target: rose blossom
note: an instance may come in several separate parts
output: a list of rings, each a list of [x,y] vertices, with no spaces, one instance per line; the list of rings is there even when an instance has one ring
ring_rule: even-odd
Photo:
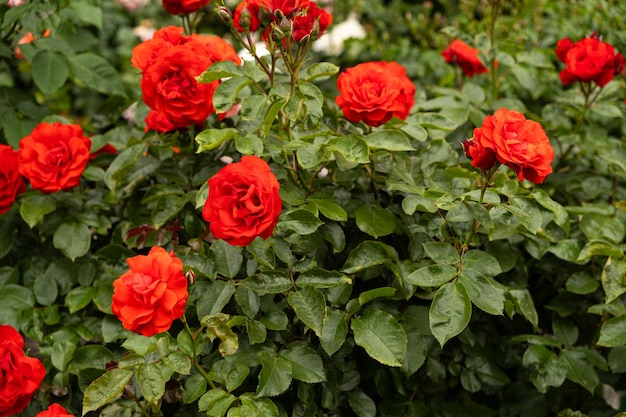
[[[296,15],[293,20],[292,31],[292,39],[296,42],[300,42],[305,36],[310,35],[316,39],[324,33],[326,29],[332,22],[332,15],[325,10],[318,7],[315,2],[309,2],[309,4],[303,9],[304,13]],[[315,34],[312,32],[317,25],[317,30]]]
[[[167,12],[174,15],[187,15],[196,11],[208,4],[210,0],[163,0],[162,3]]]
[[[52,193],[62,190],[67,190],[77,186],[89,159],[90,155],[91,140],[85,136],[81,127],[75,124],[66,125],[58,122],[51,123],[41,123],[36,126],[29,136],[22,138],[19,143],[18,164],[19,173],[29,180],[33,189],[48,193]]]
[[[552,172],[551,163],[554,157],[554,150],[541,125],[534,121],[526,119],[522,113],[502,108],[485,118],[481,127],[474,129],[474,137],[464,142],[464,148],[468,157],[472,159],[472,165],[486,170],[492,168],[498,162],[508,166],[515,171],[520,181],[527,179],[535,183],[542,183],[547,175]]]
[[[65,408],[60,405],[55,403],[50,405],[47,409],[39,413],[34,417],[75,417],[68,412]]]
[[[22,45],[30,43],[36,40],[37,38],[38,37],[34,36],[32,32],[28,32],[28,33],[18,40],[18,45]],[[14,51],[16,59],[23,59],[24,57],[20,48],[16,47]],[[45,38],[49,37],[51,33],[51,29],[47,29],[43,32],[42,37]]]
[[[564,85],[569,85],[577,81],[584,82],[592,82],[601,87],[609,83],[614,77],[622,72],[624,67],[624,59],[622,54],[616,52],[611,44],[599,40],[596,36],[592,36],[573,43],[569,38],[565,38],[558,41],[555,51],[558,59],[566,65],[566,69],[562,70],[559,75],[561,80]]]
[[[272,234],[282,208],[282,202],[279,195],[279,182],[266,162],[255,156],[243,156],[240,162],[228,164],[208,180],[209,193],[202,212],[203,218],[209,223],[210,229],[214,236],[236,246],[248,246],[257,236],[266,239]]]
[[[240,32],[244,32],[244,28],[242,27],[240,23],[242,12],[246,7],[249,15],[249,25],[248,30],[251,32],[257,31],[261,23],[259,19],[259,13],[261,5],[261,0],[244,0],[239,3],[235,9],[233,16],[233,23],[236,29]]]
[[[0,325],[0,416],[13,416],[23,411],[31,400],[35,392],[39,387],[45,376],[45,367],[38,359],[29,357],[24,354],[24,341],[22,337],[13,327],[6,325]]]
[[[407,77],[405,68],[394,62],[367,62],[349,68],[339,75],[337,84],[340,95],[336,99],[336,103],[343,111],[345,118],[353,123],[362,121],[368,125],[376,127],[382,125],[394,117],[404,120],[408,115],[414,103],[415,86],[411,80]]]
[[[183,316],[188,295],[187,281],[183,273],[183,265],[181,260],[161,247],[152,247],[148,255],[140,255],[126,259],[130,269],[113,282],[112,311],[121,322],[123,327],[135,333],[149,337],[167,331],[171,326],[173,321]]]
[[[460,40],[456,39],[451,43],[449,47],[442,52],[442,55],[447,63],[458,65],[467,76],[471,77],[477,74],[488,72],[488,70],[479,59],[479,51]]]
[[[185,36],[181,27],[168,26],[155,32],[154,38],[135,47],[132,54],[131,64],[142,71],[141,87],[144,101],[151,110],[146,119],[146,129],[153,129],[161,133],[195,124],[202,124],[209,115],[215,112],[212,102],[213,93],[219,84],[218,80],[206,84],[198,83],[195,78],[206,70],[212,63],[223,60],[230,60],[239,65],[241,61],[233,47],[219,37],[211,35],[197,35]]]
[[[0,215],[6,213],[11,207],[17,196],[26,190],[26,185],[23,177],[19,174],[17,152],[10,146],[0,144]]]

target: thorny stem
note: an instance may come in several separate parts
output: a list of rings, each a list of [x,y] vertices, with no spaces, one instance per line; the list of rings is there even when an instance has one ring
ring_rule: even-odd
[[[490,39],[490,47],[492,51],[495,51],[495,34],[496,24],[500,9],[500,0],[491,0],[492,9],[490,27],[490,31],[489,35]],[[498,84],[496,70],[496,63],[495,54],[492,54],[491,65],[492,92],[492,100],[496,100],[498,96]]]
[[[497,164],[496,166],[488,170],[481,170],[481,177],[482,182],[480,185],[480,193],[478,203],[480,205],[484,204],[483,203],[485,193],[488,187],[491,182],[493,176],[499,167]],[[466,252],[472,239],[477,232],[480,226],[480,222],[477,220],[475,218],[472,227],[468,233],[466,237],[465,241],[462,246],[462,252],[461,256]]]
[[[197,360],[196,342],[197,334],[194,334],[190,328],[187,322],[185,315],[184,314],[181,318],[185,328],[192,341],[192,352],[193,356],[192,361],[194,366],[198,371],[204,378],[212,389],[215,389],[216,387],[213,381],[209,376],[207,372],[201,367]]]
[[[193,32],[192,25],[190,20],[189,15],[183,15],[182,18],[182,23],[184,30],[184,34],[188,36],[192,34]]]

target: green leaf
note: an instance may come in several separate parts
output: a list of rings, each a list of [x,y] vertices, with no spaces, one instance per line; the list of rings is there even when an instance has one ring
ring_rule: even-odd
[[[205,129],[196,136],[195,141],[199,144],[198,153],[212,150],[217,148],[226,142],[241,135],[238,130],[233,128],[223,128],[221,129]]]
[[[534,303],[533,299],[528,290],[516,290],[510,289],[509,293],[512,297],[515,305],[519,312],[536,328],[538,325],[538,315]]]
[[[235,299],[237,303],[240,307],[246,316],[251,319],[259,312],[260,306],[260,298],[258,294],[243,286],[236,287],[235,295]]]
[[[74,222],[69,223],[63,223],[58,227],[53,236],[53,244],[55,248],[59,249],[62,253],[73,261],[77,258],[85,255],[88,253],[91,243],[91,233],[85,224]]]
[[[430,328],[432,333],[443,348],[446,342],[453,337],[461,333],[468,326],[472,312],[472,305],[467,291],[462,283],[459,282],[455,283],[448,283],[439,288],[435,294],[430,308],[429,315]]]
[[[52,365],[56,368],[61,371],[65,371],[68,364],[71,360],[74,353],[76,349],[76,343],[69,340],[59,340],[54,343],[51,353],[50,357]]]
[[[228,278],[234,278],[240,270],[243,262],[242,248],[231,245],[222,240],[218,239],[213,242],[211,246],[211,252],[217,273]]]
[[[82,404],[83,406],[82,414],[84,415],[88,412],[95,411],[102,406],[115,400],[125,387],[130,381],[134,373],[134,369],[128,369],[114,368],[93,381],[85,390]]]
[[[253,134],[249,133],[244,136],[239,135],[235,137],[235,146],[238,152],[244,155],[253,155],[260,156],[263,154],[264,144],[262,140],[257,136]]]
[[[53,304],[56,299],[58,295],[58,287],[56,282],[54,278],[48,274],[44,273],[36,277],[34,282],[33,289],[35,297],[37,301],[40,305],[47,306]]]
[[[384,149],[390,151],[412,151],[416,149],[411,144],[409,139],[402,131],[387,129],[382,129],[365,136],[365,140],[370,149]]]
[[[438,287],[450,281],[457,276],[458,272],[457,268],[446,264],[435,264],[433,265],[429,265],[412,272],[406,277],[406,281],[414,285],[425,287]]]
[[[462,271],[474,275],[474,274],[483,275],[491,277],[498,275],[502,272],[499,262],[494,256],[486,252],[478,250],[469,250],[464,255],[462,261]]]
[[[66,60],[61,54],[46,50],[39,50],[32,59],[32,74],[33,80],[39,89],[45,94],[50,96],[56,92],[67,80],[69,73],[69,68]]]
[[[210,315],[201,318],[201,324],[210,332],[221,340],[219,347],[219,352],[223,357],[236,354],[239,347],[239,342],[238,337],[232,330],[227,323],[228,317],[226,314],[218,313]]]
[[[608,364],[612,373],[616,374],[626,372],[626,346],[619,346],[612,349],[609,353],[607,358],[608,360]]]
[[[322,332],[320,339],[321,345],[328,355],[331,356],[338,351],[345,342],[348,331],[348,315],[341,311],[329,308],[326,313],[323,323]]]
[[[291,361],[281,357],[277,357],[268,352],[261,352],[259,355],[262,367],[257,388],[257,395],[264,397],[269,397],[279,395],[286,391],[290,386],[292,379],[292,372]]]
[[[359,295],[358,300],[360,305],[362,306],[367,303],[375,299],[380,298],[390,298],[394,296],[397,290],[396,288],[390,287],[381,287],[366,291],[365,291]]]
[[[279,417],[279,411],[276,405],[272,401],[267,398],[259,398],[250,393],[244,393],[239,398],[242,404],[242,410],[245,406],[250,412],[246,413],[242,413],[237,417]]]
[[[515,197],[510,200],[510,205],[504,205],[503,207],[511,212],[530,233],[536,234],[542,225],[542,218],[541,212],[535,203],[528,198],[520,197]]]
[[[157,404],[161,399],[165,392],[165,385],[169,377],[164,376],[159,366],[155,363],[149,363],[147,364],[142,364],[138,367],[136,375],[136,380],[145,399],[153,404]]]
[[[189,404],[194,402],[198,400],[202,395],[206,393],[207,389],[207,382],[203,375],[199,374],[195,374],[184,380],[184,387],[182,396],[182,400],[183,404]]]
[[[361,243],[354,249],[350,253],[342,268],[342,272],[349,274],[355,273],[374,266],[388,263],[394,260],[397,260],[398,256],[394,249],[383,243],[369,240]]]
[[[437,212],[438,208],[434,205],[434,200],[418,195],[408,195],[402,202],[402,208],[405,213],[409,215],[413,215],[416,211],[423,212],[433,213]]]
[[[422,245],[426,253],[430,259],[437,263],[449,264],[452,265],[456,264],[460,261],[460,257],[458,251],[450,244],[442,242],[426,242],[422,244]]]
[[[266,138],[278,114],[284,108],[286,103],[285,99],[281,98],[275,98],[271,105],[269,107],[262,121],[261,126],[261,137]]]
[[[140,142],[120,152],[109,166],[105,173],[104,181],[108,188],[112,190],[116,190],[127,181],[127,173],[137,164],[140,159],[148,150],[148,146],[146,142]]]
[[[505,293],[501,286],[490,277],[486,277],[482,275],[468,275],[462,272],[459,276],[459,280],[464,286],[472,302],[483,311],[493,315],[502,315],[504,309]]]
[[[559,226],[567,233],[569,233],[570,223],[568,214],[564,207],[559,204],[550,198],[548,194],[544,190],[538,189],[534,189],[531,195],[540,205],[549,210],[553,212],[554,216],[554,222]]]
[[[73,289],[68,293],[65,299],[65,304],[68,308],[71,315],[78,311],[90,304],[96,294],[96,291],[94,287],[89,287],[81,286]]]
[[[235,284],[231,281],[225,281],[218,280],[208,283],[207,287],[199,295],[196,307],[198,318],[201,318],[205,316],[220,313],[230,300],[235,292]]]
[[[601,276],[601,281],[606,297],[605,303],[608,304],[615,300],[626,291],[626,284],[625,280],[626,272],[626,260],[616,259],[609,257],[605,263]]]
[[[240,91],[245,87],[254,81],[246,77],[234,77],[223,80],[216,89],[213,96],[213,105],[217,113],[223,113],[229,110],[233,105]]]
[[[523,358],[523,363],[525,366],[532,367],[533,371],[529,378],[533,383],[539,392],[546,393],[550,387],[560,387],[566,379],[567,371],[561,359],[543,345],[531,345],[525,352]]]
[[[219,79],[233,77],[238,77],[243,75],[242,68],[233,62],[229,60],[225,60],[223,61],[219,61],[214,63],[195,79],[200,83],[207,84]]]
[[[590,294],[596,291],[600,284],[589,272],[585,271],[581,271],[575,273],[569,277],[565,284],[565,287],[568,292],[581,295]],[[611,302],[609,299],[607,302]]]
[[[100,30],[102,30],[103,22],[103,11],[101,7],[91,4],[85,1],[73,1],[69,6],[75,13],[75,15],[80,21],[94,26]]]
[[[252,243],[246,246],[246,250],[253,255],[256,260],[262,265],[273,270],[276,266],[276,258],[274,253],[272,250],[272,245],[271,241],[257,237]]]
[[[376,405],[372,399],[367,395],[361,391],[350,391],[348,394],[348,401],[352,410],[359,417],[376,417]]]
[[[293,288],[293,284],[288,274],[282,271],[267,271],[255,274],[241,281],[241,285],[255,292],[260,295],[281,293],[289,290]]]
[[[288,298],[289,305],[292,307],[297,316],[303,323],[314,331],[318,336],[321,334],[324,318],[326,314],[326,302],[323,294],[312,286],[306,286],[297,291],[293,291],[289,293]]]
[[[626,344],[626,315],[611,318],[605,321],[600,329],[600,334],[596,345],[607,347],[617,347]]]
[[[302,209],[295,209],[297,210],[288,211],[281,214],[277,226],[280,229],[288,229],[300,235],[308,235],[316,231],[324,223],[312,213],[308,210]]]
[[[304,272],[302,272],[299,276],[296,281],[297,286],[311,286],[317,288],[329,288],[338,287],[347,284],[351,284],[352,280],[347,276],[337,271],[329,271],[319,268],[314,268]]]
[[[351,327],[354,333],[354,339],[356,344],[364,348],[370,356],[385,365],[401,367],[404,360],[407,349],[407,337],[406,333],[402,327],[392,315],[384,311],[371,309],[367,311],[365,314],[359,317],[354,317],[351,321]]]
[[[104,370],[106,367],[106,363],[114,360],[113,353],[102,345],[93,344],[80,347],[74,351],[71,362],[69,365],[69,372],[76,372],[85,369],[92,368]]]
[[[204,394],[198,401],[198,411],[206,411],[206,415],[210,417],[222,417],[236,400],[235,396],[220,389],[211,389]]]
[[[317,352],[311,347],[305,344],[297,343],[292,343],[285,349],[281,351],[279,357],[283,358],[291,362],[292,378],[298,380],[308,383],[317,383],[326,381],[324,366],[321,358]]]
[[[626,232],[625,227],[622,221],[615,217],[608,217],[601,214],[593,213],[589,213],[584,215],[580,223],[580,228],[589,240],[598,239],[606,239],[614,243],[618,243],[622,241]]]
[[[42,194],[34,194],[22,199],[20,203],[20,214],[23,220],[32,228],[41,221],[42,221],[45,215],[56,210],[56,202],[50,195]]]
[[[81,54],[67,57],[72,75],[87,86],[92,89],[105,94],[113,94],[125,97],[126,93],[120,77],[118,73],[104,57],[88,52]]]
[[[375,238],[388,235],[394,232],[396,226],[394,215],[388,210],[383,208],[366,206],[364,205],[359,208],[355,213],[357,227],[362,231]]]
[[[326,62],[316,62],[306,69],[302,77],[302,79],[306,81],[310,81],[314,79],[318,79],[322,80],[330,77],[334,75],[339,72],[340,68],[336,65]]]
[[[189,201],[189,199],[185,196],[180,196],[167,194],[160,197],[152,211],[151,219],[155,229],[159,229],[165,225],[169,221],[178,215]]]
[[[341,170],[351,169],[361,164],[366,164],[370,162],[369,157],[369,147],[363,138],[355,135],[337,137],[330,140],[327,146],[329,151],[335,153],[336,158],[339,157],[337,161],[338,165]]]
[[[329,199],[311,198],[310,197],[309,202],[314,204],[321,213],[327,218],[331,220],[338,221],[347,221],[347,214],[344,208],[339,205],[332,200]]]
[[[567,370],[567,378],[574,382],[579,384],[592,393],[600,382],[597,374],[593,366],[589,362],[584,352],[572,349],[573,350],[562,350],[561,355],[562,361],[565,365]]]

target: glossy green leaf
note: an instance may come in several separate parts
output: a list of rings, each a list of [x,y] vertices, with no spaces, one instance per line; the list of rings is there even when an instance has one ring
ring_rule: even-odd
[[[233,105],[238,95],[242,89],[254,81],[246,77],[233,77],[223,80],[217,87],[213,95],[213,105],[217,113],[223,113],[229,110]]]
[[[337,271],[330,271],[319,268],[315,268],[301,273],[296,280],[296,286],[312,286],[316,288],[331,288],[341,286],[347,284],[351,284],[352,280],[347,276]]]
[[[20,214],[23,220],[32,228],[40,222],[42,221],[45,215],[54,211],[57,207],[56,202],[51,196],[43,194],[35,194],[22,199],[20,206]]]
[[[331,356],[338,351],[345,342],[348,331],[348,315],[342,311],[328,308],[323,323],[322,332],[320,339],[321,346],[328,355]]]
[[[459,282],[455,283],[449,282],[438,289],[433,299],[429,313],[430,330],[442,347],[447,341],[461,333],[468,326],[472,312],[472,307],[469,295],[463,284]]]
[[[504,205],[505,208],[511,212],[530,233],[535,234],[540,228],[542,224],[542,218],[541,212],[535,203],[528,198],[520,197],[515,197],[510,200],[510,205]]]
[[[570,227],[569,215],[563,206],[562,206],[550,198],[548,194],[543,190],[539,189],[535,189],[531,194],[534,199],[542,206],[547,209],[553,212],[554,216],[554,222],[559,226],[568,234]]]
[[[497,283],[493,278],[480,275],[468,275],[462,272],[459,276],[459,280],[465,288],[473,304],[489,314],[498,315],[503,315],[505,297],[505,292],[502,286]]]
[[[376,417],[376,405],[372,399],[367,395],[361,391],[352,391],[348,393],[348,402],[353,412],[359,417]]]
[[[204,130],[197,135],[195,139],[199,146],[198,153],[213,150],[228,141],[238,137],[240,134],[238,130],[231,128],[224,128],[222,129],[208,129]]]
[[[169,221],[175,218],[190,200],[186,196],[164,195],[159,198],[152,212],[151,217],[152,223],[155,229],[159,229],[165,225]]]
[[[69,73],[69,67],[66,60],[61,54],[46,50],[39,50],[32,59],[32,74],[33,80],[39,89],[45,94],[49,96],[53,94],[66,83]]]
[[[212,417],[223,417],[232,404],[236,401],[236,397],[230,393],[224,391],[220,389],[211,389],[201,396],[198,402],[198,411],[206,411],[206,415]]]
[[[136,375],[136,380],[141,390],[142,394],[146,400],[154,404],[158,403],[158,402],[165,393],[165,385],[168,379],[161,371],[160,367],[155,363],[149,363],[147,364],[142,364],[138,367]]]
[[[347,274],[355,273],[374,266],[387,263],[397,259],[398,255],[392,247],[380,242],[368,240],[359,244],[356,248],[352,250],[343,266],[342,271]]]
[[[93,381],[85,390],[82,404],[83,408],[82,411],[83,415],[90,411],[94,411],[106,404],[115,400],[125,387],[130,381],[134,373],[134,369],[126,369],[114,368]]]
[[[538,327],[538,315],[531,295],[528,290],[515,290],[511,289],[508,291],[512,298],[516,308],[534,327]]]
[[[243,262],[242,247],[233,246],[222,240],[215,240],[211,246],[211,251],[212,257],[217,273],[228,278],[234,278],[240,270]]]
[[[596,387],[600,382],[597,374],[593,366],[589,362],[585,354],[578,350],[563,350],[561,353],[562,362],[566,367],[568,379],[579,384],[592,393]]]
[[[287,273],[282,271],[267,271],[255,274],[241,281],[241,285],[255,292],[260,295],[271,293],[281,293],[293,288],[293,283]]]
[[[239,343],[238,336],[235,334],[227,323],[228,319],[227,315],[220,313],[209,315],[201,318],[201,324],[212,334],[221,340],[219,347],[219,351],[222,356],[227,356],[234,355],[237,351],[239,347]]]
[[[217,280],[209,283],[204,291],[199,295],[196,307],[198,318],[219,313],[221,312],[231,299],[236,289],[235,284],[231,281],[225,281]]]
[[[90,52],[67,57],[71,73],[76,79],[83,83],[88,87],[104,94],[113,94],[125,97],[126,93],[120,77],[118,73],[105,58]]]
[[[407,350],[407,337],[406,333],[402,327],[393,316],[388,313],[381,310],[369,310],[361,316],[352,318],[351,323],[351,327],[354,333],[354,339],[356,344],[362,347],[367,351],[368,355],[379,362],[388,366],[402,366]]]
[[[458,273],[457,268],[446,264],[435,264],[433,265],[429,265],[412,272],[406,277],[406,281],[414,285],[425,287],[438,287],[450,281],[456,277]]]
[[[498,260],[492,255],[487,252],[478,250],[469,250],[464,255],[462,259],[462,271],[463,271],[469,274],[478,274],[491,277],[499,275],[502,271]]]
[[[599,281],[587,272],[582,271],[572,274],[568,279],[565,284],[566,290],[571,293],[583,295],[592,293],[596,291],[600,285]]]
[[[322,221],[309,211],[304,209],[295,209],[297,210],[288,211],[281,214],[277,228],[290,230],[300,235],[308,235],[316,231],[323,223]]]
[[[242,68],[233,62],[229,60],[225,60],[223,61],[219,61],[214,63],[208,68],[200,75],[195,79],[200,83],[209,83],[223,78],[238,77],[242,75]]]
[[[260,309],[260,298],[258,294],[251,290],[242,286],[236,287],[235,295],[235,299],[237,303],[247,317],[251,319],[254,318]]]
[[[357,227],[362,231],[375,238],[388,235],[394,232],[396,226],[394,215],[387,209],[376,207],[372,207],[364,205],[359,208],[355,213]]]
[[[611,318],[605,321],[600,329],[600,334],[597,343],[599,346],[610,347],[616,347],[626,344],[626,315]]]
[[[279,357],[287,360],[291,362],[292,377],[294,379],[309,383],[317,383],[326,381],[324,366],[320,355],[311,347],[305,344],[292,343],[285,349],[281,351]]]
[[[90,248],[91,242],[91,233],[88,227],[82,223],[74,222],[61,224],[54,233],[53,238],[53,243],[54,247],[60,250],[66,256],[72,260],[74,260],[79,257],[86,255]]]
[[[303,75],[303,80],[310,81],[314,79],[318,79],[322,80],[332,76],[339,72],[340,68],[336,65],[328,62],[316,62],[306,69]]]
[[[442,242],[426,242],[422,244],[422,245],[426,253],[430,259],[437,263],[454,265],[458,263],[460,260],[459,252],[450,244]]]
[[[250,133],[244,136],[235,136],[235,146],[238,152],[244,155],[253,155],[260,156],[263,154],[264,144],[262,140],[257,136]]]
[[[257,394],[262,397],[269,397],[279,395],[286,391],[290,386],[292,379],[292,369],[290,360],[280,357],[275,356],[268,352],[263,352],[258,355],[262,365],[263,366],[259,375],[259,380],[257,388]]]
[[[380,298],[391,298],[396,294],[397,289],[392,287],[380,287],[372,290],[365,291],[359,295],[358,300],[360,305],[362,306],[367,303],[373,300]]]
[[[91,287],[80,286],[73,289],[68,293],[65,299],[65,304],[68,308],[71,315],[89,305],[93,299],[96,293],[95,288]]]
[[[370,149],[382,149],[390,151],[411,151],[415,150],[407,136],[399,130],[384,129],[376,131],[365,136],[365,140]]]
[[[35,280],[33,284],[33,289],[35,297],[38,303],[44,306],[48,306],[52,304],[56,299],[58,295],[58,287],[56,282],[53,277],[45,273],[38,276]]]
[[[291,306],[299,319],[319,336],[321,334],[324,318],[326,314],[326,305],[324,295],[318,290],[310,286],[304,286],[298,291],[293,291],[289,293],[288,298],[289,305]]]
[[[308,201],[313,203],[322,214],[327,218],[331,220],[338,221],[347,221],[347,214],[344,208],[330,199],[312,198]]]

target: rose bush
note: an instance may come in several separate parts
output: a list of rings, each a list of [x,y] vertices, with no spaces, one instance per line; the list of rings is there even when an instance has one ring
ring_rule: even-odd
[[[0,323],[16,330],[0,341],[0,369],[0,396],[10,413],[28,417],[53,413],[109,417],[133,416],[286,417],[319,416],[620,417],[625,369],[626,186],[624,104],[626,90],[617,53],[625,48],[619,3],[588,0],[577,2],[457,2],[353,1],[214,1],[187,12],[169,14],[161,2],[50,1],[0,3],[0,56],[0,155],[5,163],[0,171]],[[613,74],[604,85],[578,79],[574,86],[561,83],[563,40],[593,32],[613,49]],[[480,76],[458,76],[459,57],[448,66],[444,54],[452,39],[471,40],[470,60],[488,70]],[[23,59],[13,56],[21,36],[50,28],[50,36],[19,45]],[[356,41],[335,33],[346,22],[361,27]],[[575,55],[581,59],[611,48],[600,45]],[[24,361],[41,370],[24,370]]]

